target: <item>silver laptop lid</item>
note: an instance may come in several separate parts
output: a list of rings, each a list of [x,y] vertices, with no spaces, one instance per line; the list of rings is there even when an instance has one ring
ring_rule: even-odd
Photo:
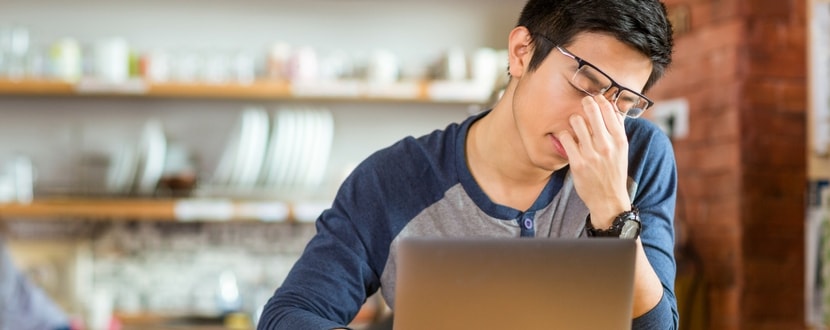
[[[633,304],[633,284],[635,245],[633,240],[607,239],[483,239],[409,238],[399,242],[396,288],[394,330],[423,329],[630,329]]]

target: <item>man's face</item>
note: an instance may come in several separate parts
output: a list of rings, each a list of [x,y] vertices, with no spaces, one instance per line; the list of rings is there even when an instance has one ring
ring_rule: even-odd
[[[557,170],[568,163],[567,157],[560,143],[555,136],[562,131],[568,131],[575,136],[569,122],[571,115],[583,115],[582,99],[587,95],[572,84],[572,78],[578,67],[578,62],[554,49],[534,72],[528,73],[526,69],[518,80],[513,98],[513,108],[516,127],[532,165],[548,170]],[[609,35],[593,33],[583,33],[576,36],[571,44],[564,46],[573,54],[592,64],[604,72],[618,84],[640,92],[648,80],[653,64],[645,55]],[[537,42],[546,42],[542,38],[537,38]]]

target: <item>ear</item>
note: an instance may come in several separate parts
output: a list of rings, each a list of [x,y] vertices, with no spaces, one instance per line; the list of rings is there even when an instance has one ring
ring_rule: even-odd
[[[526,70],[532,56],[531,33],[525,26],[518,26],[512,30],[509,36],[508,47],[509,69],[510,77],[520,78]]]

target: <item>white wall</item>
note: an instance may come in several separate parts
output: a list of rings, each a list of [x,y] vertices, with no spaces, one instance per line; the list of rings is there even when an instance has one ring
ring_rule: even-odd
[[[308,45],[324,51],[340,49],[361,57],[377,47],[394,51],[408,65],[426,65],[452,46],[469,50],[483,46],[502,48],[524,0],[322,0],[288,1],[243,0],[231,1],[209,0],[190,1],[180,0],[2,0],[0,7],[0,28],[16,24],[28,27],[36,47],[43,47],[62,37],[73,37],[87,45],[103,37],[123,36],[139,51],[156,48],[178,51],[203,51],[249,50],[263,52],[272,42],[283,41],[295,45]],[[376,150],[408,135],[421,135],[468,116],[467,105],[336,102],[307,104],[301,102],[123,98],[103,97],[34,97],[0,96],[0,161],[16,152],[30,154],[38,171],[38,192],[77,191],[94,186],[106,164],[106,157],[125,144],[136,144],[143,122],[154,117],[162,120],[169,138],[187,146],[200,158],[201,175],[209,177],[242,110],[248,105],[261,105],[272,111],[284,106],[316,105],[331,108],[336,122],[335,142],[329,169],[329,186],[335,186],[343,171]],[[48,259],[30,264],[25,268],[35,275],[59,267],[64,278],[57,286],[33,277],[72,314],[84,311],[93,288],[114,288],[114,308],[126,308],[124,295],[137,292],[135,284],[106,272],[140,264],[139,277],[147,279],[162,278],[177,268],[163,261],[183,259],[189,262],[188,272],[176,273],[184,283],[194,284],[216,268],[232,269],[235,264],[244,263],[238,276],[249,292],[270,294],[314,230],[311,226],[252,225],[139,223],[135,228],[120,223],[44,222],[11,222],[9,234],[24,239],[41,238],[56,243],[68,236],[88,239],[97,247],[90,262],[80,262],[82,253],[61,263]],[[141,259],[145,255],[127,253],[116,259],[111,253],[127,241],[136,242],[142,251],[158,258]],[[170,304],[189,297],[186,292],[170,291],[165,298]],[[152,311],[157,307],[149,301],[131,308]],[[261,296],[245,296],[247,303],[262,304]],[[67,234],[50,237],[50,230]],[[219,242],[202,240],[224,236]],[[128,233],[129,241],[116,233]],[[81,271],[83,264],[95,269]],[[196,245],[196,254],[187,249]],[[197,258],[207,254],[214,259]]]
[[[139,51],[158,48],[174,51],[214,51],[247,50],[262,53],[272,43],[281,41],[296,45],[309,45],[321,51],[343,50],[359,58],[378,48],[389,49],[399,56],[406,66],[423,66],[435,60],[451,46],[471,50],[481,46],[502,48],[524,1],[518,0],[469,0],[439,1],[435,0],[275,1],[244,0],[240,1],[182,1],[46,0],[40,1],[4,0],[0,10],[0,27],[16,24],[26,26],[30,31],[33,47],[45,47],[59,38],[72,36],[87,46],[102,37],[123,36]],[[169,137],[183,143],[198,156],[203,175],[214,169],[226,139],[241,110],[248,104],[262,105],[272,110],[293,102],[264,102],[120,98],[14,97],[0,96],[0,159],[14,152],[30,153],[38,170],[39,191],[78,190],[84,181],[100,179],[100,173],[89,169],[103,166],[98,158],[105,157],[125,143],[134,142],[144,121],[152,116],[162,119]],[[334,112],[337,130],[329,173],[334,181],[343,169],[354,164],[373,151],[408,135],[419,135],[463,119],[469,112],[465,105],[357,103],[322,103]]]

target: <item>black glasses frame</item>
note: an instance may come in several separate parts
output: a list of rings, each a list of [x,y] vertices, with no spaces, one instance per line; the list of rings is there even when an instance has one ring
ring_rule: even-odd
[[[562,54],[578,62],[577,72],[585,66],[589,66],[607,78],[612,83],[601,94],[613,88],[617,89],[612,96],[612,100],[615,104],[619,96],[623,90],[633,93],[647,102],[646,105],[640,113],[634,116],[618,111],[624,115],[634,118],[638,118],[641,114],[654,105],[653,101],[644,95],[631,89],[621,85],[614,80],[607,74],[605,72],[589,62],[575,55],[563,47],[557,45],[555,48]],[[533,34],[540,37],[551,43],[553,43],[550,39],[543,35],[539,34]],[[581,88],[574,86],[581,91],[589,95],[594,96],[593,94]],[[574,80],[572,76],[570,80]]]

